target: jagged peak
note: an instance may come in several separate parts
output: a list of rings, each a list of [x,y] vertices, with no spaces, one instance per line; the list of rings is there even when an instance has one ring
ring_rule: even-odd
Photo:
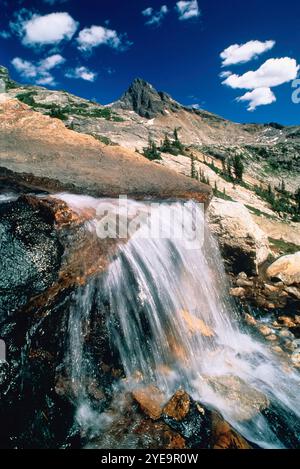
[[[115,107],[117,107],[128,110],[132,110],[141,116],[149,119],[166,114],[166,111],[171,112],[175,112],[181,108],[181,105],[171,98],[167,93],[156,90],[152,84],[139,77],[134,79],[127,90],[115,104]]]

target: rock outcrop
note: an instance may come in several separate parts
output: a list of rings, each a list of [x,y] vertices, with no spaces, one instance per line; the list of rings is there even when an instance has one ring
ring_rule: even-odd
[[[114,108],[119,109],[117,108],[133,111],[142,117],[149,119],[151,119],[160,115],[165,115],[169,112],[175,112],[181,109],[183,107],[171,98],[167,93],[156,91],[154,87],[143,79],[136,78],[132,83],[128,89],[116,103],[114,103]]]
[[[210,205],[208,212],[209,223],[213,232],[217,237],[227,265],[230,271],[236,274],[243,271],[249,274],[256,274],[260,265],[264,263],[270,254],[268,239],[264,232],[255,223],[246,207],[240,203],[222,200],[223,199],[213,199]]]
[[[23,197],[14,202],[0,204],[1,269],[0,274],[0,322],[9,315],[16,311],[28,301],[33,296],[41,293],[49,287],[57,278],[63,252],[63,247],[54,228],[54,217],[50,210],[45,209],[41,206],[31,204]]]
[[[19,174],[25,172],[25,179],[32,175],[36,186],[57,190],[66,189],[70,191],[99,196],[117,197],[121,195],[139,199],[150,198],[193,198],[201,202],[208,202],[211,195],[211,188],[192,179],[179,175],[174,172],[149,161],[144,157],[136,153],[118,146],[106,146],[92,137],[67,129],[61,121],[33,111],[25,104],[9,99],[0,105],[1,114],[0,131],[0,165]]]
[[[300,284],[300,251],[294,254],[288,255],[281,257],[271,264],[267,270],[267,275],[269,278],[276,279],[283,282],[285,285],[289,286],[295,284]]]

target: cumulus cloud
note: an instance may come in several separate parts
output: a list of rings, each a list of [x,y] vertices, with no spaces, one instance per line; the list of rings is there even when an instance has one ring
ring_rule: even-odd
[[[142,11],[142,15],[148,18],[145,24],[148,25],[156,25],[156,26],[160,25],[166,15],[169,11],[167,6],[166,5],[162,5],[160,9],[156,11],[151,7],[149,7]]]
[[[120,50],[124,50],[132,44],[128,41],[127,41],[124,35],[120,35],[114,30],[101,26],[96,26],[94,25],[89,28],[85,28],[81,30],[77,38],[78,49],[84,52],[91,52],[93,48],[97,47],[101,45],[106,45],[114,49]]]
[[[64,75],[68,78],[78,79],[82,79],[86,81],[93,82],[95,81],[97,77],[97,73],[94,72],[88,69],[88,68],[84,66],[80,66],[70,70]]]
[[[272,103],[276,101],[276,97],[270,88],[266,87],[261,87],[263,88],[258,88],[253,90],[253,91],[245,93],[243,96],[237,98],[237,101],[249,101],[249,105],[247,109],[249,111],[254,111],[258,106],[271,104]]]
[[[12,64],[19,74],[24,78],[34,82],[41,85],[49,85],[54,86],[56,83],[54,78],[51,72],[49,71],[63,64],[66,60],[59,54],[54,54],[43,59],[36,63],[31,62],[23,59],[19,57],[15,57],[12,61]]]
[[[175,7],[179,15],[179,20],[186,20],[200,16],[201,13],[199,8],[198,1],[196,0],[181,0],[176,3],[176,7]]]
[[[13,31],[22,38],[23,45],[33,47],[47,45],[56,45],[65,40],[70,40],[75,33],[78,27],[78,23],[66,12],[57,12],[45,15],[32,14],[31,12],[23,8],[21,11],[17,13],[15,21],[10,23],[10,26]]]
[[[256,40],[252,40],[243,44],[236,44],[232,45],[224,50],[220,55],[222,62],[222,67],[226,66],[233,65],[241,63],[245,63],[251,60],[257,58],[261,54],[273,48],[276,41],[270,40],[263,42]]]
[[[299,68],[295,59],[286,57],[277,59],[273,58],[268,60],[256,70],[247,72],[242,75],[232,74],[225,79],[222,83],[235,89],[250,89],[275,87],[290,81],[296,78]]]

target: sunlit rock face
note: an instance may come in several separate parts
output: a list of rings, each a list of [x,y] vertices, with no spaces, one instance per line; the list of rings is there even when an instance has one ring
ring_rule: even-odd
[[[242,271],[252,274],[257,274],[259,266],[263,264],[267,259],[270,253],[269,243],[266,235],[253,220],[250,213],[244,205],[236,202],[226,201],[219,199],[214,199],[210,205],[208,214],[210,227],[218,239],[225,259],[230,270],[237,274]]]

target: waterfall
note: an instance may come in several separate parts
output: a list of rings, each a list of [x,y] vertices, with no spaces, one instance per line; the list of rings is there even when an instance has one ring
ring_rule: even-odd
[[[288,445],[282,431],[300,442],[300,377],[298,373],[272,352],[267,345],[253,337],[240,322],[236,306],[229,296],[225,272],[217,243],[210,233],[202,209],[192,201],[185,203],[185,217],[190,217],[192,227],[195,215],[201,234],[190,243],[183,237],[169,235],[182,224],[183,203],[177,202],[166,203],[153,207],[149,204],[128,201],[129,206],[151,215],[151,228],[147,222],[141,223],[128,239],[119,243],[117,251],[105,273],[77,290],[70,318],[70,341],[69,354],[72,378],[81,383],[82,387],[78,395],[78,413],[81,424],[91,425],[91,420],[99,426],[104,425],[104,420],[90,408],[84,387],[85,376],[92,372],[89,356],[84,356],[84,330],[88,323],[94,301],[105,301],[109,306],[106,320],[111,342],[118,351],[127,378],[126,384],[130,390],[139,385],[155,384],[169,399],[178,388],[186,390],[195,400],[219,411],[227,421],[246,438],[263,448],[280,448]],[[74,209],[80,211],[95,205],[95,200],[60,194]],[[266,415],[265,409],[271,409],[276,415],[275,423],[271,424]],[[115,201],[111,201],[113,210],[117,210]]]

